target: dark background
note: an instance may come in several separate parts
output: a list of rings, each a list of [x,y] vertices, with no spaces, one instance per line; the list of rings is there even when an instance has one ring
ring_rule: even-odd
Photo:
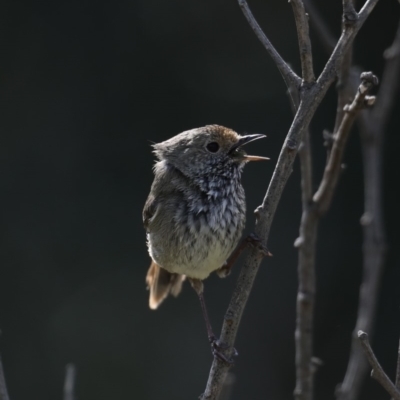
[[[149,311],[144,279],[149,263],[141,214],[152,180],[151,141],[162,141],[186,129],[213,123],[229,126],[241,133],[267,133],[267,139],[248,146],[249,151],[273,159],[267,164],[248,165],[243,178],[249,210],[247,233],[255,223],[252,212],[261,201],[292,118],[284,85],[278,71],[247,24],[235,0],[134,0],[106,1],[5,1],[0,3],[0,104],[0,194],[0,305],[1,351],[11,400],[61,399],[65,364],[73,361],[78,367],[77,394],[81,400],[122,399],[195,399],[204,389],[212,359],[197,298],[187,283],[179,299],[168,299],[157,312]],[[291,399],[294,386],[294,338],[297,254],[292,244],[297,237],[300,214],[299,172],[297,164],[286,188],[271,230],[269,247],[274,257],[263,262],[239,330],[236,346],[240,354],[233,371],[236,381],[231,399]],[[351,336],[355,320],[362,261],[360,219],[363,208],[362,163],[358,135],[354,131],[345,157],[347,165],[331,210],[321,223],[318,245],[318,288],[315,328],[315,355],[325,362],[316,376],[317,397],[332,400],[335,386],[344,376]],[[374,348],[385,369],[393,378],[400,329],[399,182],[398,162],[400,105],[398,96],[386,137],[385,153],[384,204],[389,250],[379,302]],[[380,75],[383,67],[382,52],[392,41],[400,13],[399,2],[381,0],[357,38],[355,56],[359,65]],[[299,72],[297,41],[291,7],[286,1],[251,1],[253,12],[285,59]],[[218,333],[240,266],[225,281],[213,276],[206,281],[206,298],[215,329]],[[334,127],[335,93],[332,89],[312,122],[317,184],[326,155],[322,145],[322,129]],[[325,1],[321,10],[335,34],[340,34],[341,1]],[[363,391],[363,399],[389,398],[376,383],[368,378]],[[312,31],[316,73],[320,72],[327,58],[316,34]]]

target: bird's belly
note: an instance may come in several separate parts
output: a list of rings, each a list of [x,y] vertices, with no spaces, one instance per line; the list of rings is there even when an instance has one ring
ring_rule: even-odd
[[[158,241],[154,235],[149,235],[149,251],[152,258],[162,267],[172,273],[176,273],[188,276],[188,277],[202,280],[208,277],[210,273],[222,267],[236,246],[242,231],[238,229],[232,236],[223,238],[223,239],[217,235],[200,237],[182,236],[176,241],[172,236],[169,241]]]
[[[201,279],[202,280],[208,277],[210,273],[220,268],[228,258],[231,252],[231,245],[229,248],[223,247],[221,243],[217,242],[206,249],[197,249],[197,251],[192,257],[190,261],[185,256],[175,264],[171,265],[171,272],[174,272],[186,275],[191,278]]]

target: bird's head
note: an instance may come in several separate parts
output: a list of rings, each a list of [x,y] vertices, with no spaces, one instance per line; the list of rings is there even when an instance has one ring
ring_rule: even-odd
[[[232,173],[233,170],[241,171],[244,165],[250,161],[258,161],[269,160],[265,157],[248,155],[243,148],[244,145],[252,141],[266,137],[262,134],[254,134],[242,136],[230,129],[217,125],[207,125],[207,126],[183,132],[163,142],[154,145],[154,152],[160,161],[164,160],[171,164],[185,175],[189,177],[196,177],[207,175],[222,175]]]

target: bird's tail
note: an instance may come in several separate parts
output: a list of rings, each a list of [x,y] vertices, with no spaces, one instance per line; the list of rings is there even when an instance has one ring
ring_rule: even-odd
[[[168,295],[170,293],[176,297],[180,292],[182,287],[182,283],[185,279],[185,275],[182,275],[168,272],[153,261],[152,261],[146,277],[146,282],[148,287],[150,291],[149,304],[150,309],[157,309],[162,302]]]

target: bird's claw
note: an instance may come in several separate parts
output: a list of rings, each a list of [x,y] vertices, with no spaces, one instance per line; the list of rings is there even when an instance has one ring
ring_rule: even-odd
[[[260,251],[264,256],[268,256],[271,257],[272,255],[267,248],[262,242],[262,241],[257,234],[253,233],[250,233],[247,238],[247,242],[252,246]]]
[[[215,338],[210,338],[211,348],[211,349],[213,356],[224,362],[225,362],[230,365],[231,365],[235,364],[232,358],[228,358],[223,352],[231,347],[226,344],[221,342]],[[231,357],[235,357],[238,356],[238,352],[234,347],[232,353]]]

